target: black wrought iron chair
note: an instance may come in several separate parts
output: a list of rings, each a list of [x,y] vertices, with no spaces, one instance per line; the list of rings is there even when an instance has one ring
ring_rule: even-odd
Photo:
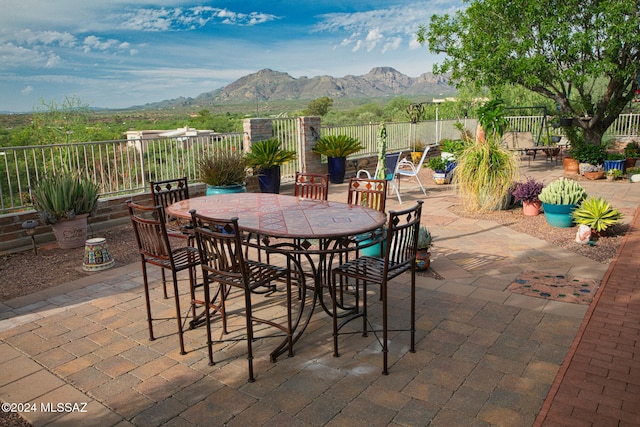
[[[238,225],[238,218],[227,219],[216,219],[197,214],[195,211],[191,211],[196,241],[199,250],[204,281],[204,297],[201,303],[208,302],[205,312],[209,364],[213,366],[213,343],[211,329],[211,310],[220,312],[222,320],[223,333],[227,333],[227,320],[226,301],[232,288],[240,289],[243,295],[246,327],[247,355],[250,382],[254,382],[252,342],[258,338],[254,336],[254,323],[262,323],[276,328],[285,333],[289,356],[293,356],[291,293],[291,283],[290,266],[277,266],[251,260],[245,256],[242,237]],[[252,298],[254,289],[266,286],[278,280],[286,280],[286,306],[287,315],[286,324],[281,324],[269,319],[256,317],[253,312]],[[216,282],[219,287],[214,293],[218,298],[212,298],[210,286]],[[270,357],[275,361],[275,356],[273,352]]]
[[[197,248],[186,245],[175,248],[171,246],[163,218],[163,210],[161,206],[148,207],[139,205],[129,201],[127,205],[140,255],[141,260],[147,317],[150,340],[155,340],[153,329],[147,270],[147,263],[161,268],[163,272],[167,270],[171,271],[176,311],[180,349],[180,354],[185,354],[183,334],[184,329],[182,320],[180,304],[180,295],[177,274],[187,269],[189,277],[189,290],[192,301],[194,300],[196,283],[196,267],[200,264],[200,260]],[[192,302],[191,308],[193,317],[195,315],[195,306]]]
[[[189,222],[174,218],[168,217],[165,212],[166,207],[174,203],[182,200],[189,199],[189,193],[187,177],[178,178],[160,181],[150,181],[151,194],[152,198],[152,206],[162,206],[162,217],[165,222],[168,236],[171,238],[185,239],[187,245],[194,246],[193,235]],[[163,269],[162,274],[163,291],[165,299],[168,298],[165,273]]]
[[[343,326],[355,319],[363,317],[362,333],[365,337],[369,331],[374,332],[382,347],[383,359],[383,374],[388,374],[388,290],[389,281],[406,271],[410,273],[410,336],[410,351],[415,353],[415,259],[422,207],[423,201],[418,201],[417,205],[409,209],[389,212],[389,216],[386,243],[383,256],[360,256],[341,265],[332,270],[332,281],[330,290],[332,298],[334,350],[334,356],[338,357],[338,337]],[[367,306],[367,287],[369,283],[380,285],[382,312],[382,338],[378,337],[377,330],[373,329],[368,319]],[[343,317],[338,313],[337,294],[343,286],[343,281],[350,279],[355,282],[354,303],[355,309]],[[360,291],[362,291],[362,302],[360,307]],[[399,331],[408,329],[395,329]]]
[[[298,197],[320,200],[328,200],[329,182],[329,174],[324,174],[306,173],[296,172],[294,188],[294,195]]]

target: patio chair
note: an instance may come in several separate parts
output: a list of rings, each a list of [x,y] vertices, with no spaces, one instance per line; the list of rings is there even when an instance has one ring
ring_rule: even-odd
[[[357,205],[362,205],[385,213],[387,188],[387,180],[381,179],[357,178],[350,178],[349,182],[347,203]]]
[[[147,264],[158,266],[163,272],[168,269],[171,273],[174,295],[180,347],[180,354],[186,354],[184,344],[180,302],[180,295],[178,285],[178,272],[188,270],[190,296],[192,301],[194,300],[196,283],[195,284],[196,268],[200,261],[197,248],[186,245],[172,249],[163,218],[163,210],[161,206],[149,207],[136,204],[128,201],[127,206],[137,242],[142,268],[147,317],[150,340],[154,340],[148,278],[147,271]],[[191,306],[193,316],[195,316],[195,306],[192,302]]]
[[[224,219],[216,219],[204,216],[191,211],[197,245],[202,262],[201,266],[203,274],[204,296],[200,303],[208,302],[205,312],[209,364],[213,366],[213,344],[211,328],[211,308],[221,314],[223,333],[227,333],[227,320],[226,301],[231,288],[240,289],[243,295],[246,329],[247,354],[249,377],[249,382],[254,382],[253,361],[253,341],[258,338],[254,336],[253,324],[257,322],[277,328],[285,334],[289,357],[293,355],[291,292],[291,276],[289,266],[276,266],[248,259],[243,250],[243,243],[238,224],[238,218]],[[286,281],[287,320],[284,325],[272,320],[257,317],[253,314],[252,295],[254,289],[265,286],[282,278]],[[211,298],[211,286],[214,282],[219,285],[215,295],[220,297],[219,301]],[[270,359],[276,360],[273,352]]]
[[[329,178],[329,174],[320,174],[296,172],[294,190],[294,195],[299,197],[320,200],[328,200]]]
[[[176,218],[166,217],[165,208],[174,203],[182,200],[189,199],[188,182],[186,177],[178,178],[160,181],[150,181],[151,194],[152,198],[152,206],[162,206],[162,217],[164,220],[168,236],[172,238],[186,239],[189,246],[193,246],[193,233],[190,229],[190,223],[182,221]],[[164,298],[168,298],[165,273],[164,268],[162,271],[162,278]]]
[[[411,161],[406,158],[400,160],[398,169],[396,174],[400,177],[406,176],[407,177],[415,177],[424,195],[426,195],[426,191],[420,179],[419,174],[423,167],[424,162],[432,146],[427,146],[424,150],[422,155],[417,165],[416,165]]]
[[[385,179],[387,182],[391,182],[392,189],[394,190],[397,196],[400,204],[402,202],[397,184],[397,172],[400,165],[400,157],[402,156],[402,152],[398,152],[396,153],[387,153],[385,159]],[[368,170],[362,169],[357,171],[356,178],[361,178],[372,179],[372,177]]]
[[[388,289],[389,285],[400,286],[406,284],[405,280],[397,281],[391,284],[391,280],[405,272],[410,272],[409,296],[410,306],[409,310],[410,318],[410,352],[415,352],[415,261],[419,228],[423,201],[418,201],[414,207],[401,211],[391,211],[389,215],[387,237],[383,256],[361,256],[345,263],[332,270],[332,280],[330,289],[332,300],[332,306],[334,349],[334,356],[339,358],[338,343],[338,337],[342,328],[351,321],[361,317],[363,321],[362,328],[362,335],[366,337],[369,331],[374,332],[382,347],[383,359],[383,374],[388,374],[388,334],[389,330],[388,319]],[[367,285],[371,283],[380,285],[382,312],[382,337],[378,337],[379,330],[375,330],[368,319],[367,298]],[[337,294],[342,287],[342,283],[351,279],[354,283],[354,309],[345,315],[338,313]],[[360,291],[362,291],[362,303],[360,308]],[[393,329],[393,331],[407,331],[407,329]]]

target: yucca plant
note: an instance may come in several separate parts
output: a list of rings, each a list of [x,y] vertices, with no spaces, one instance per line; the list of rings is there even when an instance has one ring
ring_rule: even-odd
[[[296,159],[296,152],[282,149],[280,142],[277,138],[271,138],[266,140],[255,142],[251,145],[251,151],[246,156],[247,166],[258,169],[266,169],[281,165],[290,161]]]
[[[45,224],[53,224],[62,219],[73,219],[76,215],[87,214],[91,214],[96,207],[99,194],[99,186],[91,180],[82,177],[77,173],[68,172],[56,174],[40,180],[32,192],[34,208],[38,211],[41,219]]]
[[[589,226],[594,231],[598,233],[603,233],[610,227],[614,226],[624,216],[617,209],[612,207],[603,197],[589,197],[583,201],[581,205],[577,209],[573,211],[573,218],[576,224]]]
[[[330,157],[346,157],[359,151],[364,148],[356,138],[341,134],[342,135],[327,135],[320,138],[312,149],[313,152]]]
[[[501,209],[506,205],[510,198],[510,191],[514,183],[519,177],[518,161],[515,154],[501,147],[499,137],[490,134],[484,142],[477,142],[470,145],[457,155],[457,164],[453,178],[456,190],[462,199],[464,208],[471,211],[489,211]]]

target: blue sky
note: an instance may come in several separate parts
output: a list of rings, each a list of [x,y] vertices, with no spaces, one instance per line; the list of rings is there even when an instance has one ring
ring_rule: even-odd
[[[413,78],[430,70],[437,59],[415,42],[415,34],[420,24],[427,24],[432,14],[453,13],[462,7],[462,0],[392,1],[327,0],[267,1],[111,0],[2,0],[0,7],[0,112],[30,112],[41,105],[40,100],[62,102],[66,96],[74,96],[92,107],[121,108],[185,96],[191,97],[223,87],[243,76],[267,68],[288,73],[294,77],[364,75],[376,66],[389,66]]]

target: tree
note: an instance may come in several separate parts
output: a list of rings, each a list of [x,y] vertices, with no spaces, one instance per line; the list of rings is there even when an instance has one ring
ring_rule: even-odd
[[[326,97],[317,98],[310,101],[304,113],[305,115],[316,116],[325,116],[329,111],[333,104],[333,99]]]
[[[447,56],[441,64],[434,66],[434,73],[441,74],[451,72],[452,80],[459,84],[472,84],[491,88],[507,84],[519,85],[553,100],[564,117],[580,117],[573,120],[573,124],[583,129],[586,142],[600,144],[604,133],[633,98],[637,89],[640,67],[640,7],[637,0],[600,1],[596,0],[547,0],[525,2],[506,0],[471,0],[467,8],[452,15],[433,15],[428,28],[422,25],[417,33],[419,43],[427,43],[431,53],[443,53]]]

